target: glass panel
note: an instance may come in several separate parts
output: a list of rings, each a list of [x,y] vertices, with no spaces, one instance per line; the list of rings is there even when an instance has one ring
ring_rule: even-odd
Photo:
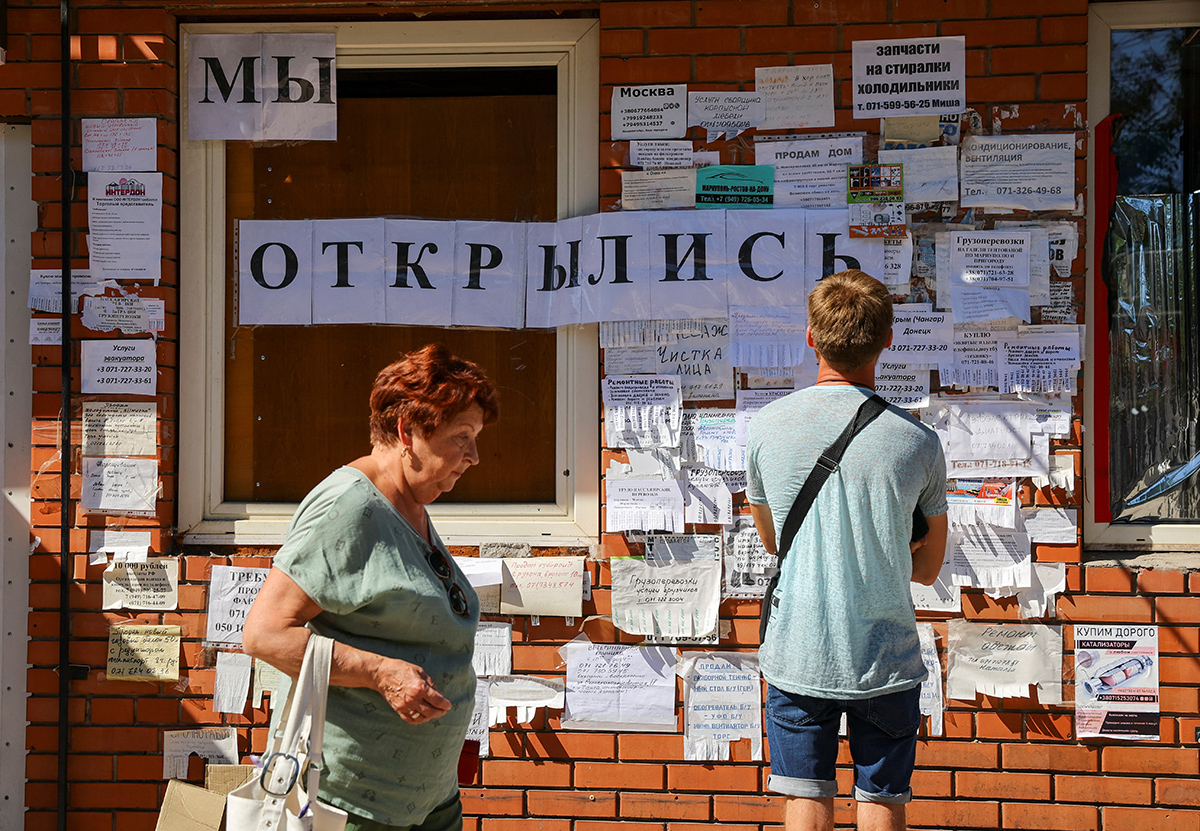
[[[1200,438],[1197,420],[1200,414],[1200,313],[1196,283],[1194,224],[1196,198],[1173,195],[1118,197],[1112,214],[1108,244],[1108,283],[1111,321],[1110,500],[1114,522],[1200,521],[1200,485],[1195,474],[1200,468]]]
[[[1184,158],[1181,147],[1184,133],[1184,99],[1181,71],[1181,47],[1194,30],[1178,28],[1113,30],[1111,43],[1110,112],[1124,115],[1114,139],[1114,148],[1118,158],[1120,173],[1119,193],[1127,195],[1183,192]]]
[[[483,431],[479,443],[481,462],[440,502],[545,503],[556,500],[556,334],[552,331],[501,331],[401,326],[233,327],[232,313],[236,274],[232,245],[234,220],[406,216],[446,219],[555,220],[557,113],[553,67],[511,70],[367,71],[339,72],[338,141],[267,145],[227,142],[227,281],[225,394],[225,500],[255,502],[296,502],[331,470],[369,451],[367,395],[376,372],[404,352],[438,340],[459,355],[479,363],[500,388],[501,420]]]

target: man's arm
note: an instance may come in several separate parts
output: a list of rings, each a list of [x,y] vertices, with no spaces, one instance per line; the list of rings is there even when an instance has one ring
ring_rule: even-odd
[[[751,503],[749,507],[756,529],[765,548],[769,554],[775,555],[777,543],[773,520],[769,505],[765,504],[755,504]]]
[[[919,542],[919,546],[912,553],[913,564],[911,581],[929,586],[933,584],[941,570],[945,555],[948,526],[947,514],[925,517],[929,527],[929,533]]]

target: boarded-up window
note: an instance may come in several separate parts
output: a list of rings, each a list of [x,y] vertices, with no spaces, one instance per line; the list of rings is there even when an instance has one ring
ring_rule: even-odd
[[[553,332],[352,325],[234,327],[234,222],[239,219],[311,219],[400,216],[440,219],[549,220],[556,219],[556,78],[554,68],[523,69],[339,70],[338,141],[258,146],[243,142],[227,142],[227,283],[225,383],[225,500],[252,502],[296,502],[331,470],[369,451],[367,397],[375,373],[402,353],[439,340],[460,356],[479,363],[501,390],[501,420],[480,435],[481,463],[439,501],[475,503],[538,503],[555,501],[557,339]]]

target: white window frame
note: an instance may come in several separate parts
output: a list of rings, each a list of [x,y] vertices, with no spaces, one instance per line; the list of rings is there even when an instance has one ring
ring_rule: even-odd
[[[179,524],[185,544],[280,544],[297,504],[236,502],[224,499],[225,231],[225,142],[188,140],[187,93],[181,95],[180,284]],[[337,65],[342,68],[400,68],[549,66],[558,68],[557,203],[558,219],[598,211],[599,63],[599,23],[594,19],[508,21],[182,24],[180,90],[187,91],[188,35],[269,32],[335,32]],[[597,542],[599,533],[599,353],[597,327],[563,327],[557,330],[556,498],[549,504],[433,504],[428,510],[447,544],[472,545],[491,540],[526,541],[541,545],[583,545]]]
[[[1094,126],[1110,114],[1110,83],[1111,31],[1123,29],[1169,28],[1200,25],[1200,3],[1195,0],[1168,0],[1149,2],[1092,3],[1089,10],[1088,57],[1088,120]],[[1085,548],[1093,550],[1160,551],[1200,551],[1200,525],[1177,523],[1105,523],[1096,521],[1097,496],[1095,479],[1087,474],[1084,483],[1085,490],[1083,539]],[[1099,286],[1100,276],[1094,272],[1094,247],[1104,242],[1095,238],[1095,156],[1093,135],[1088,160],[1088,231],[1087,286]],[[1107,418],[1107,410],[1097,413],[1093,393],[1096,360],[1087,360],[1085,369],[1084,425],[1094,425],[1097,418]],[[1089,295],[1085,314],[1088,356],[1094,356],[1094,334],[1097,325],[1107,325],[1107,321],[1096,320],[1093,298]],[[1085,471],[1096,470],[1094,430],[1085,430],[1084,437]]]

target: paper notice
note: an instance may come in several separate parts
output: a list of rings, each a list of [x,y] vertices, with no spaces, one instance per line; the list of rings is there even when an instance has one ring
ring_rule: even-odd
[[[30,286],[27,306],[34,311],[61,314],[62,284],[62,271],[55,269],[33,269],[30,273]],[[71,313],[78,313],[80,298],[86,295],[102,294],[104,290],[104,280],[98,277],[93,277],[87,272],[72,270],[71,281]]]
[[[145,625],[120,625],[109,628],[108,656],[106,674],[106,680],[178,681],[179,676],[179,664],[181,631],[179,626]]]
[[[983,588],[1008,587],[1029,587],[1031,583],[1031,553],[1028,534],[987,526],[977,526],[964,531],[951,531],[947,543],[947,555],[954,567],[953,579],[956,585]]]
[[[783,388],[784,389],[737,390],[736,409],[738,433],[737,440],[740,444],[747,444],[750,424],[754,416],[764,407],[773,401],[791,394],[795,390]]]
[[[888,164],[901,163],[904,167],[904,199],[906,203],[957,201],[959,193],[957,148],[950,146],[934,146],[915,149],[879,150],[879,163]]]
[[[953,283],[984,287],[1013,287],[1029,285],[1029,262],[1031,246],[1031,233],[1027,231],[1009,231],[951,232],[951,279]]]
[[[252,670],[252,657],[246,653],[218,652],[216,662],[216,673],[214,699],[214,711],[224,713],[240,714],[244,712],[250,687]]]
[[[1074,287],[1072,283],[1064,281],[1055,281],[1050,284],[1050,303],[1042,307],[1041,318],[1043,323],[1075,324],[1078,319],[1078,312],[1075,302]]]
[[[582,616],[582,596],[584,557],[555,557],[507,558],[503,559],[505,572],[501,588],[500,615],[540,615],[578,617]]]
[[[950,420],[950,458],[955,460],[1028,459],[1032,456],[1031,422],[1027,409],[1016,402],[952,404]],[[1005,474],[979,474],[980,476]]]
[[[84,118],[81,125],[82,147],[82,167],[85,172],[132,172],[153,171],[157,170],[157,135],[155,118]]]
[[[99,296],[88,296],[83,299],[82,323],[85,328],[99,332],[107,332],[118,330],[126,334],[141,334],[159,332],[165,328],[165,300],[151,298],[143,298],[133,295],[119,297]]]
[[[467,741],[475,741],[479,743],[479,758],[486,758],[490,755],[489,738],[490,680],[485,678],[477,678],[475,702],[471,720],[465,737]]]
[[[269,692],[272,696],[272,704],[274,704],[274,697],[279,688],[282,675],[279,670],[264,661],[258,659],[254,660],[254,672],[251,705],[255,708],[261,708],[263,703],[263,692]]]
[[[566,696],[562,724],[564,728],[617,730],[621,732],[673,732],[676,726],[675,701],[675,651],[667,646],[646,647],[621,644],[593,644],[584,638],[569,642],[563,649],[566,654]]]
[[[1075,206],[1075,136],[1071,133],[1026,135],[972,136],[963,140],[961,159],[961,206],[1029,210],[1073,210]]]
[[[90,564],[106,563],[108,554],[112,554],[115,562],[146,562],[151,542],[151,532],[118,531],[103,529],[90,530],[89,539],[89,553],[94,556],[89,558]]]
[[[847,204],[846,165],[863,163],[863,140],[861,136],[843,138],[778,141],[757,140],[755,144],[755,158],[758,163],[775,166],[775,205],[779,207],[798,206],[818,208],[845,208]]]
[[[616,627],[632,634],[688,638],[706,635],[716,630],[720,593],[721,563],[717,561],[650,563],[637,559],[619,558],[611,560],[612,576],[612,620]]]
[[[879,360],[898,363],[937,364],[949,354],[954,335],[953,319],[949,313],[932,311],[901,305],[894,307],[893,338],[891,347],[882,352]]]
[[[148,339],[122,339],[118,340],[85,340],[81,342],[81,393],[86,394],[122,394],[155,395],[157,380],[156,347],[155,341]]]
[[[239,567],[218,565],[212,567],[208,595],[207,626],[205,640],[211,644],[238,645],[242,644],[242,633],[247,613],[269,572],[270,568]]]
[[[186,779],[188,775],[188,758],[193,752],[212,763],[238,765],[237,732],[235,727],[223,727],[173,731],[163,731],[163,779]]]
[[[178,559],[171,557],[149,559],[146,563],[114,563],[102,574],[103,596],[103,609],[128,609],[162,611],[177,609]]]
[[[998,342],[998,363],[999,389],[1001,393],[1023,392],[1036,393],[1071,392],[1081,365],[1078,337],[1074,334],[1007,337]]]
[[[153,459],[101,458],[84,457],[83,462],[83,474],[81,494],[81,507],[84,512],[128,516],[153,516],[156,511],[156,502],[159,491],[158,476],[158,461]]]
[[[62,323],[60,319],[31,318],[29,342],[31,346],[44,345],[61,345],[62,339]]]
[[[731,597],[763,597],[770,581],[778,571],[778,557],[767,552],[753,523],[742,522],[731,531],[725,554],[724,585],[724,595]]]
[[[730,525],[733,521],[732,495],[719,471],[703,467],[693,467],[685,469],[684,504],[685,522],[704,524]],[[732,424],[728,427],[732,433]]]
[[[802,129],[834,126],[833,71],[831,64],[816,65],[755,67],[755,91],[763,96],[766,117],[757,127],[762,130]]]
[[[655,169],[639,171],[621,171],[622,190],[621,205],[623,211],[636,211],[694,207],[696,200],[696,170],[692,168],[682,169]]]
[[[668,168],[693,168],[693,146],[690,140],[683,141],[630,141],[630,163],[645,169]]]
[[[453,559],[466,576],[472,588],[480,588],[487,586],[499,585],[503,581],[502,568],[502,563],[500,559],[480,557],[463,557],[455,556]]]
[[[472,663],[477,676],[487,676],[510,675],[512,671],[512,643],[513,627],[511,623],[488,621],[481,621],[477,630]]]
[[[737,441],[736,411],[732,409],[705,409],[698,412],[693,422],[693,432],[698,458],[704,467],[716,470],[745,470],[745,446]]]
[[[678,446],[682,403],[679,376],[655,376],[611,375],[603,380],[603,399],[605,407],[605,439],[607,447],[627,447],[642,448]]]
[[[88,187],[88,249],[90,270],[95,276],[110,279],[159,280],[161,272],[162,209],[162,173],[147,172],[122,176],[118,174],[105,174],[92,177]]]
[[[543,678],[525,675],[510,675],[493,678],[490,688],[489,715],[489,726],[494,726],[507,718],[507,710],[511,707],[516,708],[516,719],[518,724],[527,724],[532,720],[539,706],[562,710],[565,706],[565,684],[562,678]]]
[[[688,92],[688,126],[699,126],[707,130],[707,142],[712,142],[724,135],[731,138],[747,129],[759,126],[766,118],[765,99],[761,92]]]
[[[645,559],[649,562],[666,563],[677,561],[684,562],[702,561],[719,561],[721,557],[721,536],[714,534],[670,534],[668,535],[647,535]]]
[[[614,140],[629,139],[679,139],[686,135],[688,123],[687,112],[687,84],[673,85],[618,86],[613,88],[611,103],[611,135]]]
[[[910,287],[912,272],[914,246],[911,233],[906,233],[901,237],[892,237],[884,240],[884,270],[880,279],[884,284],[897,293],[908,294]]]
[[[802,364],[806,348],[807,311],[804,306],[772,307],[730,306],[730,362],[737,367],[792,367]]]
[[[889,403],[908,410],[919,409],[929,405],[930,372],[913,364],[880,361],[877,365],[875,380],[875,391]]]
[[[156,430],[157,405],[153,402],[97,401],[85,401],[82,405],[82,455],[87,456],[152,456],[157,453]]]
[[[610,533],[629,530],[682,532],[685,524],[684,513],[684,497],[678,483],[674,481],[640,480],[606,481],[605,531]]]
[[[932,623],[917,623],[922,659],[927,671],[927,677],[922,681],[920,697],[920,712],[929,717],[929,734],[933,736],[943,735],[943,716],[944,706],[942,692],[942,671],[937,649],[937,637]]]
[[[657,345],[609,348],[605,350],[605,371],[609,376],[645,373],[678,376],[683,401],[731,399],[734,394],[733,366],[730,360],[730,337],[728,320],[705,319],[695,321],[700,325],[696,331],[678,333],[671,343]]]
[[[730,755],[729,742],[749,739],[751,760],[762,759],[761,684],[756,656],[734,653],[708,652],[684,652],[676,669],[684,681],[684,754],[686,760],[727,761]]]
[[[1062,667],[1062,639],[1060,627],[1034,624],[974,624],[961,619],[950,619],[949,624],[949,643],[946,691],[949,698],[971,700],[979,693],[1003,698],[1028,696],[1030,685],[1038,685],[1042,704],[1058,703],[1061,699]]]
[[[961,36],[927,38],[908,38],[884,40],[857,40],[852,43],[853,116],[858,119],[884,117],[957,114],[966,109],[965,86],[965,38]]]
[[[927,586],[914,582],[910,583],[910,591],[915,610],[957,613],[961,611],[961,588],[953,584],[953,562],[946,560],[933,585]]]
[[[1069,508],[1046,508],[1027,508],[1021,511],[1026,531],[1033,543],[1058,544],[1068,544],[1073,545],[1078,542],[1078,510]]]
[[[939,359],[939,378],[942,386],[998,386],[999,382],[997,370],[999,338],[1005,334],[1005,330],[995,330],[979,327],[971,329],[968,323],[961,327],[955,327],[953,344],[950,356]]]
[[[1156,741],[1160,739],[1158,627],[1154,626],[1122,625],[1076,625],[1074,629],[1075,643],[1075,716],[1076,736],[1145,741]]]
[[[1039,618],[1049,615],[1055,617],[1055,599],[1057,595],[1066,591],[1066,566],[1062,563],[1033,563],[1031,587],[1017,589],[1015,594],[1022,619]]]

